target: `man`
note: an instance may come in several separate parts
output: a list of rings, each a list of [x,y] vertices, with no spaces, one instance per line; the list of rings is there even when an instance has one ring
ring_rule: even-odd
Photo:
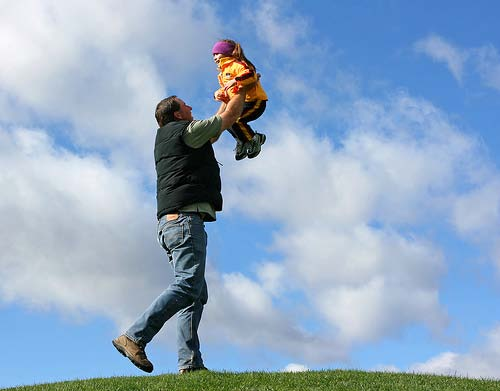
[[[193,120],[191,107],[175,95],[158,102],[155,115],[159,126],[156,137],[154,154],[157,174],[157,200],[158,240],[167,253],[174,272],[175,281],[162,293],[153,302],[125,333],[112,341],[117,350],[143,371],[153,372],[153,365],[146,356],[145,347],[173,315],[178,314],[177,323],[178,366],[180,373],[206,369],[202,360],[197,332],[204,306],[209,298],[205,278],[205,270],[207,239],[204,222],[216,221],[216,212],[222,210],[221,182],[218,162],[216,161],[212,145],[224,130],[229,128],[241,116],[246,90],[242,89],[228,104],[222,104],[217,113],[209,119],[199,121]]]

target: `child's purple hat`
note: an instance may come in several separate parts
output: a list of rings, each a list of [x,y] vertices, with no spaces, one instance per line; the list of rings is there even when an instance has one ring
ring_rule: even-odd
[[[212,54],[222,54],[228,56],[232,55],[232,53],[235,47],[234,44],[227,42],[223,41],[220,41],[216,42],[212,49]]]

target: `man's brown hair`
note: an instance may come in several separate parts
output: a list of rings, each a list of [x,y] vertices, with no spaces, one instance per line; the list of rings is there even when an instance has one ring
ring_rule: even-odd
[[[177,95],[173,95],[169,97],[162,100],[158,103],[156,108],[155,115],[159,127],[163,127],[170,122],[175,121],[174,113],[180,109],[180,104],[177,100]]]

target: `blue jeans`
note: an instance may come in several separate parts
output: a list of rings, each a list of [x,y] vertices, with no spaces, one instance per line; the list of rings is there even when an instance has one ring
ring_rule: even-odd
[[[182,212],[176,220],[167,221],[165,216],[160,219],[158,225],[158,241],[167,252],[171,266],[173,267],[175,280],[164,292],[160,294],[146,310],[124,334],[141,346],[145,347],[159,331],[167,320],[177,313],[177,333],[178,363],[179,369],[204,367],[201,355],[198,336],[198,327],[202,316],[203,308],[208,299],[208,292],[205,277],[205,272],[207,236],[202,218],[196,213]]]

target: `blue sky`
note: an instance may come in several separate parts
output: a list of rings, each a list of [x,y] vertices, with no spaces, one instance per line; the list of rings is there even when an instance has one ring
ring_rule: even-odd
[[[0,298],[4,354],[0,387],[84,378],[144,375],[114,350],[111,343],[168,284],[172,276],[162,250],[155,241],[155,176],[152,153],[155,131],[154,106],[164,97],[175,93],[192,106],[196,118],[209,117],[218,107],[211,97],[218,84],[210,50],[215,40],[226,37],[238,40],[257,67],[269,98],[268,110],[254,125],[269,137],[259,158],[237,162],[233,158],[234,141],[227,134],[214,146],[222,171],[225,206],[216,223],[208,224],[209,248],[207,277],[210,295],[200,330],[206,366],[215,370],[239,371],[262,370],[272,371],[335,368],[423,372],[500,379],[500,299],[500,143],[498,119],[500,104],[500,34],[497,19],[500,9],[494,1],[308,1],[103,1],[96,3],[23,0],[3,4],[0,19],[0,209],[1,213]],[[146,349],[157,374],[176,372],[175,331],[171,320]]]

